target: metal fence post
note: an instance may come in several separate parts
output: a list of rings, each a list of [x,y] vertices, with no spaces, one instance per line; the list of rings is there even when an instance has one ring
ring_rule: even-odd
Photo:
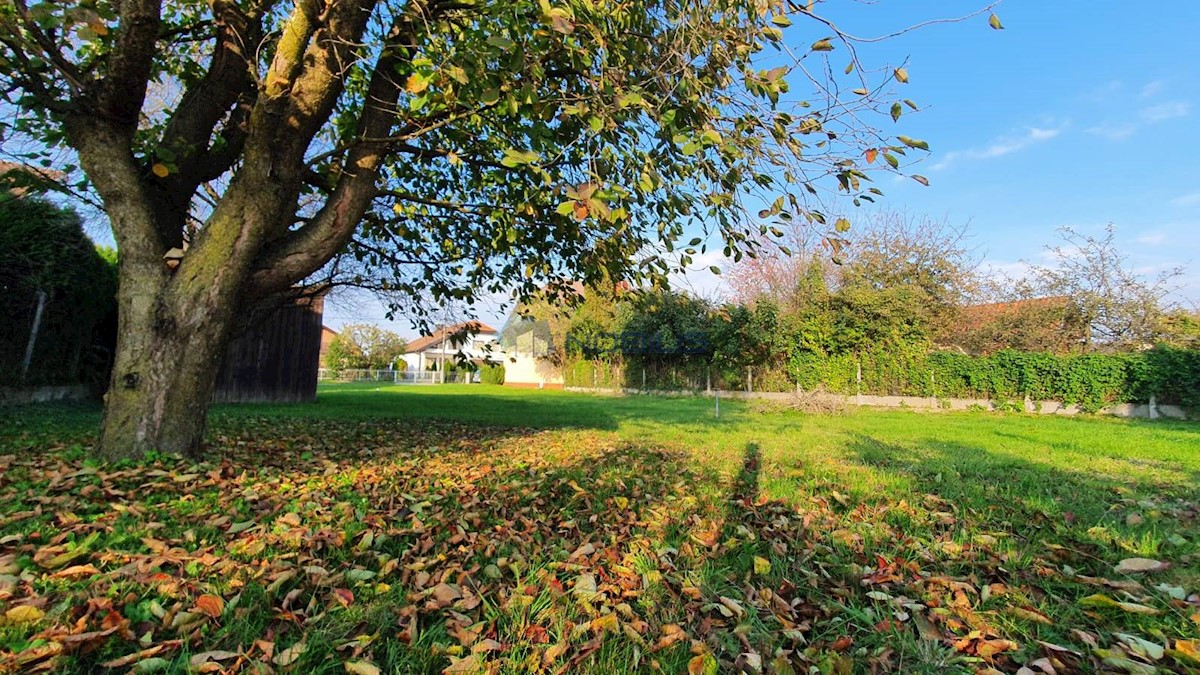
[[[856,405],[860,406],[862,405],[861,394],[861,382],[862,378],[861,361],[856,359]]]

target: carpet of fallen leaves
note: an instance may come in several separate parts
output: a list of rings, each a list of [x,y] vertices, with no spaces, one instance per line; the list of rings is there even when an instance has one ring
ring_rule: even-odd
[[[1018,555],[1001,543],[1024,529],[928,494],[857,504],[834,489],[797,504],[773,500],[759,488],[760,456],[747,446],[738,475],[719,475],[679,449],[632,446],[603,432],[490,429],[445,422],[252,419],[213,432],[211,461],[198,464],[162,457],[125,465],[88,462],[85,446],[16,440],[0,459],[0,672],[543,672],[795,673],[906,672],[1153,672],[1199,668],[1200,596],[1179,584],[1194,560],[1102,559],[1081,541],[1047,541]],[[1163,498],[1154,513],[1195,528],[1196,504]]]

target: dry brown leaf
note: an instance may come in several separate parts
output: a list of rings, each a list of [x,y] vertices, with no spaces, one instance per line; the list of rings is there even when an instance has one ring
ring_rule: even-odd
[[[102,573],[95,566],[89,563],[89,564],[71,566],[61,570],[51,575],[52,578],[69,578],[89,576]]]
[[[225,607],[225,601],[220,596],[209,594],[205,594],[198,598],[195,605],[195,610],[200,613],[213,618],[219,618],[223,612]]]
[[[446,668],[442,672],[447,674],[454,673],[477,673],[481,668],[483,661],[477,654],[472,654],[463,658],[455,660]]]
[[[306,643],[302,640],[275,655],[271,662],[281,667],[286,667],[296,662],[305,652],[307,648]]]
[[[1155,572],[1165,570],[1171,567],[1170,563],[1160,561],[1146,558],[1129,558],[1123,560],[1114,568],[1116,572],[1126,574],[1133,574]]]

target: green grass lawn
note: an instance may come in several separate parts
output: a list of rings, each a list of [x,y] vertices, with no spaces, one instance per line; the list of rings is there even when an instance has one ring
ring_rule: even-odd
[[[211,418],[211,459],[200,466],[162,456],[137,463],[101,466],[85,459],[100,413],[94,405],[58,405],[0,410],[0,672],[38,667],[89,672],[100,666],[142,672],[199,670],[329,672],[689,672],[1017,672],[1195,670],[1200,623],[1200,424],[991,414],[854,411],[840,416],[755,412],[745,404],[725,400],[716,419],[711,398],[606,397],[482,386],[330,385],[313,405],[216,407]]]

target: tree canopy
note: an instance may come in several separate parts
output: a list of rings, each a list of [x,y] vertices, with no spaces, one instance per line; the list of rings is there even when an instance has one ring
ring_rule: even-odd
[[[666,274],[671,251],[687,231],[716,229],[731,256],[750,245],[749,208],[768,218],[798,219],[838,234],[810,197],[830,175],[832,188],[858,199],[872,199],[866,163],[893,164],[924,142],[874,131],[868,111],[898,117],[911,103],[889,95],[889,88],[908,79],[904,68],[865,70],[843,35],[822,16],[790,3],[734,0],[713,3],[497,2],[340,0],[336,2],[145,1],[14,4],[3,9],[2,76],[21,115],[9,130],[44,142],[48,151],[65,144],[78,152],[88,180],[105,206],[134,192],[148,199],[154,227],[137,227],[110,211],[122,248],[218,248],[235,255],[236,238],[216,236],[234,193],[271,178],[257,213],[237,206],[266,241],[239,259],[252,292],[279,291],[314,274],[349,243],[348,257],[324,271],[377,289],[448,298],[508,289],[514,281],[530,291],[548,280]],[[793,17],[803,17],[802,37],[784,39]]]
[[[836,252],[849,221],[827,219],[818,198],[839,193],[857,204],[879,196],[867,168],[904,169],[905,155],[929,150],[925,141],[878,130],[919,105],[894,92],[910,77],[903,64],[863,64],[851,37],[810,3],[787,0],[636,0],[295,0],[100,0],[34,4],[18,0],[0,6],[0,83],[6,103],[20,112],[3,132],[26,143],[28,160],[49,161],[66,148],[80,166],[58,166],[105,209],[121,252],[120,335],[101,447],[196,451],[202,434],[212,369],[238,312],[306,282],[351,283],[382,292],[417,316],[433,305],[513,290],[520,297],[573,280],[617,279],[665,281],[674,266],[686,266],[711,243],[737,259],[785,221],[808,222]]]

